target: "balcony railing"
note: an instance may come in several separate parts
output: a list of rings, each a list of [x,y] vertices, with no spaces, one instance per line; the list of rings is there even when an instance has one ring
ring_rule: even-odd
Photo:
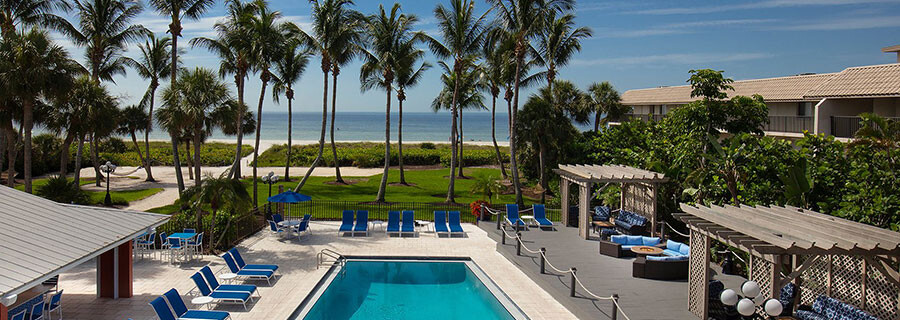
[[[770,115],[768,124],[764,126],[764,131],[771,132],[780,132],[801,133],[805,131],[813,132],[814,120],[812,116],[774,116]]]
[[[853,138],[858,130],[862,127],[862,118],[857,116],[831,116],[831,126],[832,136],[844,138]],[[900,117],[885,117],[888,119],[892,119],[896,121],[900,121]]]
[[[653,120],[654,121],[661,121],[665,115],[659,114],[625,114],[621,117],[612,121],[617,122],[625,122],[634,120],[647,121]]]

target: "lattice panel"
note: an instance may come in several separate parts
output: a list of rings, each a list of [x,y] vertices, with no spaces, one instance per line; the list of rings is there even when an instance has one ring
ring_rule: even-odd
[[[861,306],[862,300],[862,259],[857,257],[840,255],[834,255],[832,261],[832,291],[831,296],[834,298],[855,306]]]
[[[708,274],[709,262],[709,244],[710,238],[696,232],[690,232],[690,243],[689,278],[688,282],[689,288],[689,298],[688,307],[690,312],[701,318],[705,318],[706,314],[707,303],[709,284]]]
[[[801,296],[801,304],[806,305],[811,305],[818,296],[827,294],[828,286],[828,268],[830,256],[822,255],[812,265],[801,274],[801,288],[800,292]],[[816,256],[807,256],[807,259],[811,259]]]
[[[900,310],[898,310],[898,302],[900,302],[900,287],[891,282],[882,272],[870,265],[867,268],[866,291],[866,311],[871,314],[883,320],[900,320]]]
[[[653,209],[652,202],[653,200],[652,189],[649,185],[639,184],[624,184],[622,192],[623,192],[623,208],[626,210],[637,213],[645,217],[650,218],[652,217]]]
[[[770,294],[772,286],[772,281],[771,277],[774,264],[762,258],[751,256],[750,280],[752,280],[758,283],[761,289],[761,295],[767,296]]]

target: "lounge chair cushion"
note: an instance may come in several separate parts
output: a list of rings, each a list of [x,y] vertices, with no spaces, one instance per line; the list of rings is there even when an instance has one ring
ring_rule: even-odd
[[[237,275],[242,276],[258,276],[271,277],[273,274],[273,272],[268,270],[250,270],[244,269],[237,272]]]
[[[440,223],[436,222],[434,226],[436,232],[442,233],[449,232],[449,229],[446,223]]]
[[[193,310],[189,310],[179,318],[199,319],[220,320],[224,320],[229,317],[229,313],[224,311],[213,311]]]
[[[228,251],[237,264],[239,266],[243,269],[258,270],[270,270],[274,271],[278,270],[278,266],[271,264],[246,264],[237,248],[233,248]]]
[[[213,291],[209,296],[215,299],[232,300],[236,300],[245,301],[250,298],[250,293],[246,292],[219,291]]]
[[[460,225],[456,225],[452,224],[450,225],[449,225],[451,232],[456,233],[460,233],[464,232],[464,231]]]

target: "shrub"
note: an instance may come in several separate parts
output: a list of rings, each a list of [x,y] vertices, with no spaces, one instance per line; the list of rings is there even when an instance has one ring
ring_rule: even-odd
[[[90,198],[86,192],[80,189],[79,183],[76,181],[70,181],[65,177],[56,175],[48,178],[46,184],[37,188],[36,193],[39,196],[49,199],[53,201],[62,203],[89,204]]]
[[[430,142],[424,142],[420,144],[420,148],[423,149],[430,149],[432,150],[436,148],[435,144]]]

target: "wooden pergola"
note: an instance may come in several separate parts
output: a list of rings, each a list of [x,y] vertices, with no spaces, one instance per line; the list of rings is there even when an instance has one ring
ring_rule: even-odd
[[[568,226],[574,226],[570,218],[569,205],[569,189],[571,184],[579,185],[579,205],[577,225],[581,237],[588,240],[591,220],[590,211],[590,201],[593,195],[593,184],[602,184],[601,190],[612,183],[621,184],[620,209],[626,210],[637,213],[647,218],[651,223],[651,234],[655,235],[657,231],[657,193],[658,185],[669,181],[663,174],[651,171],[620,165],[559,165],[559,169],[552,170],[561,177],[560,184],[560,193],[563,223]]]
[[[748,278],[759,283],[766,298],[777,298],[782,288],[792,281],[800,290],[798,297],[800,304],[810,305],[819,295],[826,295],[853,305],[881,319],[897,320],[900,301],[900,272],[897,267],[900,260],[900,233],[796,207],[734,206],[694,206],[681,204],[682,213],[672,214],[678,219],[686,223],[690,230],[689,299],[688,306],[690,311],[702,319],[708,319],[708,295],[710,275],[710,247],[712,238],[750,254]]]

